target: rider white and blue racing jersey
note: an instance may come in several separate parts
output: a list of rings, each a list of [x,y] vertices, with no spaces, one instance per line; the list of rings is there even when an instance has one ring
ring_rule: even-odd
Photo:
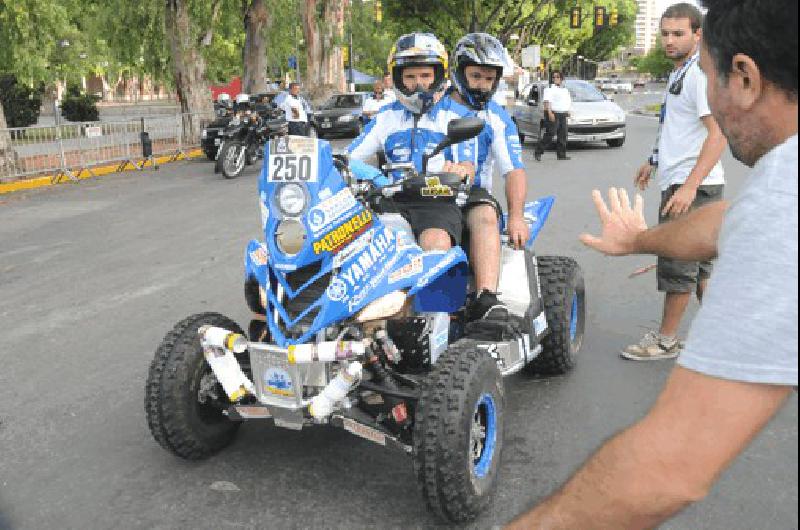
[[[353,141],[347,149],[351,157],[358,160],[364,160],[382,149],[388,160],[394,163],[412,162],[418,172],[422,172],[422,158],[425,153],[429,153],[445,138],[448,124],[451,120],[474,115],[467,108],[448,97],[443,97],[433,107],[421,116],[415,116],[398,101],[383,107],[368,124],[362,134]],[[432,172],[441,171],[445,161],[460,162],[477,160],[476,140],[472,139],[447,148],[428,162],[428,170]]]
[[[495,164],[497,164],[499,173],[504,176],[514,169],[524,169],[521,154],[522,150],[516,125],[504,108],[494,101],[490,101],[484,110],[471,112],[486,121],[487,125],[478,137],[478,149],[475,155],[476,176],[474,186],[481,187],[492,193],[492,178]]]

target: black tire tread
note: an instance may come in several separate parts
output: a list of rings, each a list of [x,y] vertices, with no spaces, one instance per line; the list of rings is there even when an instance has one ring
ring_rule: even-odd
[[[574,367],[575,360],[570,351],[569,335],[566,312],[569,310],[564,304],[565,291],[571,280],[571,276],[577,274],[582,281],[579,265],[574,259],[562,256],[539,256],[537,260],[545,312],[549,329],[549,333],[542,339],[542,353],[524,368],[526,372],[543,375],[562,375]]]
[[[191,460],[197,460],[209,457],[229,444],[235,435],[240,423],[230,422],[229,434],[214,443],[197,439],[191,433],[181,410],[168,396],[170,390],[182,383],[178,380],[179,372],[179,365],[187,360],[187,355],[192,355],[198,339],[197,329],[204,324],[210,324],[228,329],[238,333],[242,333],[238,324],[223,315],[213,312],[206,312],[189,316],[177,324],[165,337],[157,349],[149,370],[146,386],[144,403],[148,426],[155,440],[165,449],[180,457]]]
[[[460,409],[460,399],[467,390],[470,379],[485,363],[491,364],[502,393],[502,378],[495,361],[487,352],[477,349],[475,340],[461,339],[451,345],[438,359],[433,369],[425,381],[416,413],[413,440],[414,470],[429,508],[440,517],[453,522],[464,522],[475,518],[488,504],[494,491],[495,481],[487,495],[479,498],[469,493],[471,488],[467,474],[457,467],[461,460],[453,451],[453,447],[441,447],[441,441],[458,436],[459,424],[464,411]],[[498,443],[494,457],[498,467],[502,445],[502,399],[501,395]]]

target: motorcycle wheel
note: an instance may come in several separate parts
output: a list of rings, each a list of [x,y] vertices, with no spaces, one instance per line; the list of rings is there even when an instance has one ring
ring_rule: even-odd
[[[238,177],[242,172],[245,166],[245,146],[238,142],[231,142],[225,144],[219,155],[219,159],[221,162],[221,168],[224,178],[231,179]]]

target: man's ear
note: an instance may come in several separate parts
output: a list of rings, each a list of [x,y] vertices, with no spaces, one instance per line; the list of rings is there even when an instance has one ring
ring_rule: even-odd
[[[732,57],[731,68],[729,76],[729,83],[732,97],[740,108],[744,110],[750,110],[762,96],[763,88],[763,79],[756,63],[748,56],[744,54],[737,54]]]

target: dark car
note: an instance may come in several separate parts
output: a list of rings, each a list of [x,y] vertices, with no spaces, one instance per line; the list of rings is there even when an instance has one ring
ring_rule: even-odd
[[[335,94],[311,115],[311,124],[318,137],[335,136],[349,136],[354,137],[359,135],[363,129],[362,114],[362,108],[367,96],[365,93],[348,93],[344,94]]]

